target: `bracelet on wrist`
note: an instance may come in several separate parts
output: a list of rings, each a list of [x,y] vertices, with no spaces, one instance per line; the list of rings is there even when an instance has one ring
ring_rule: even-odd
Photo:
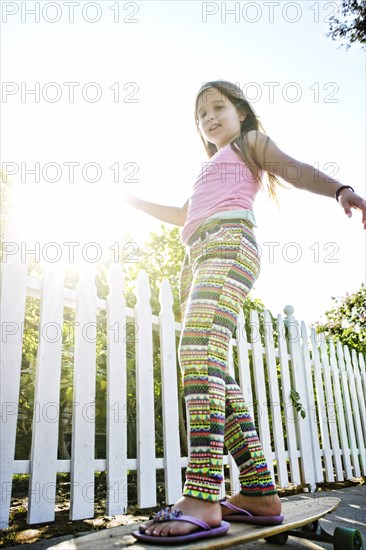
[[[354,189],[350,186],[348,185],[344,185],[340,187],[339,187],[337,191],[336,192],[335,197],[337,201],[338,203],[339,201],[339,195],[342,190],[348,188],[352,190],[354,193]]]

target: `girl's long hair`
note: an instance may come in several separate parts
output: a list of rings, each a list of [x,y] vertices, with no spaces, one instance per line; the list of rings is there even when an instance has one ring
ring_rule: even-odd
[[[241,123],[241,135],[230,143],[232,149],[242,160],[248,167],[263,192],[265,190],[262,179],[262,169],[255,154],[251,152],[248,141],[247,133],[252,130],[259,130],[265,133],[264,128],[258,116],[245,97],[243,93],[237,85],[224,80],[205,82],[201,87],[197,94],[195,102],[195,120],[198,132],[203,143],[209,159],[217,152],[217,147],[212,143],[205,140],[199,128],[199,119],[197,115],[197,102],[202,93],[210,88],[214,88],[231,101],[240,113],[246,113],[246,118]],[[272,199],[279,205],[279,196],[276,187],[277,185],[286,188],[278,179],[274,174],[267,172],[268,178],[268,195]],[[264,153],[265,154],[269,139],[267,135]]]

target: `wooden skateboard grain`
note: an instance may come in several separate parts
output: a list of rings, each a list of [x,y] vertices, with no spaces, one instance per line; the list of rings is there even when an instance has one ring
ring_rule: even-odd
[[[114,528],[101,532],[83,536],[51,547],[60,550],[80,550],[101,549],[105,550],[110,549],[151,550],[155,549],[176,550],[186,550],[188,545],[191,550],[219,550],[245,542],[250,542],[277,534],[306,525],[323,517],[337,508],[341,499],[327,496],[320,496],[316,493],[307,495],[299,495],[282,499],[282,513],[285,517],[284,522],[277,526],[255,526],[236,522],[231,523],[229,532],[221,537],[216,537],[178,544],[164,545],[144,543],[135,539],[131,533],[139,528],[139,523]]]

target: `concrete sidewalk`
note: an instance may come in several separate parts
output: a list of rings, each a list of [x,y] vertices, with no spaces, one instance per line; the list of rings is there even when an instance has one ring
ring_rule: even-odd
[[[340,498],[342,502],[337,509],[320,521],[326,531],[332,534],[337,526],[351,527],[361,532],[365,547],[366,541],[366,485],[358,485],[358,486],[332,490],[327,492],[315,493],[320,496],[330,496]],[[131,525],[127,525],[80,535],[76,537],[68,536],[55,538],[31,544],[14,546],[10,548],[21,550],[43,550],[47,549],[68,550],[86,549],[91,550],[114,550],[123,544],[119,541],[132,530]],[[290,550],[310,550],[333,549],[332,544],[314,542],[307,540],[289,537],[286,547]],[[263,540],[234,546],[236,550],[283,550],[283,545],[269,545]],[[159,545],[151,545],[151,549],[159,549]],[[210,541],[207,539],[207,550],[210,548]],[[137,548],[137,544],[133,544],[130,549]],[[234,550],[233,545],[227,550]]]

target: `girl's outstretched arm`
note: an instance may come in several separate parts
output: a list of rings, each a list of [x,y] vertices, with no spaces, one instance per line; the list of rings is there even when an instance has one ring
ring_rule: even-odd
[[[334,179],[312,166],[294,159],[280,150],[274,142],[262,132],[252,130],[248,134],[249,143],[259,162],[263,169],[283,179],[297,188],[321,195],[335,198],[337,190],[344,184]],[[363,227],[366,229],[366,201],[350,189],[346,188],[339,193],[338,201],[341,206],[348,217],[352,217],[352,208],[361,210]]]
[[[122,196],[122,202],[129,204],[135,208],[139,209],[152,216],[163,221],[164,222],[179,226],[183,226],[186,220],[189,200],[181,207],[174,207],[152,203],[141,199],[128,192]]]

